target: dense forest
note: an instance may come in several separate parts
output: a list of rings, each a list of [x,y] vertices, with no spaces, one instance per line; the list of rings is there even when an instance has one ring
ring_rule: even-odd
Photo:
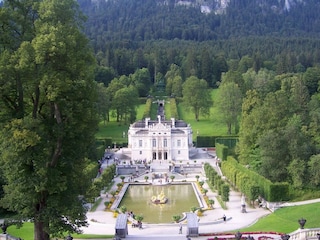
[[[224,14],[202,14],[199,8],[174,5],[174,1],[168,1],[168,5],[158,0],[153,1],[131,0],[105,1],[77,0],[88,19],[84,31],[90,40],[100,67],[97,71],[97,82],[103,82],[106,86],[115,76],[128,75],[141,68],[148,68],[153,83],[162,80],[157,78],[165,75],[173,62],[182,68],[183,80],[195,73],[200,78],[204,78],[211,87],[216,87],[221,78],[221,73],[227,71],[226,63],[231,60],[240,61],[243,57],[248,56],[254,60],[254,65],[256,70],[262,67],[277,71],[277,73],[294,72],[302,71],[309,67],[317,65],[320,61],[319,16],[320,4],[316,1],[310,1],[293,6],[289,11],[276,11],[271,7],[274,1],[269,1],[262,6],[260,1],[240,1],[231,0]],[[205,66],[213,66],[210,70]]]
[[[291,182],[292,186],[299,189],[307,186],[314,189],[320,186],[319,156],[320,150],[319,130],[320,114],[320,97],[319,93],[320,67],[319,11],[320,5],[318,1],[301,1],[287,10],[276,11],[271,5],[284,1],[241,1],[231,0],[224,14],[203,14],[198,7],[176,6],[172,0],[163,5],[163,1],[122,0],[114,1],[100,1],[78,0],[88,19],[84,30],[90,40],[98,65],[96,69],[96,81],[100,83],[100,105],[100,113],[104,118],[114,113],[119,121],[129,122],[135,120],[134,107],[137,102],[125,96],[145,97],[153,93],[157,85],[164,84],[167,95],[185,98],[187,82],[204,80],[209,88],[219,88],[220,99],[212,104],[220,108],[222,119],[228,127],[228,134],[235,134],[240,137],[235,156],[238,160],[274,182],[283,181]]]
[[[224,14],[216,14],[213,12],[207,14],[200,12],[200,6],[189,7],[186,5],[178,5],[173,1],[154,0],[150,1],[138,0],[133,1],[129,0],[113,0],[109,1],[101,0],[96,1],[86,0],[78,0],[84,12],[88,17],[87,27],[86,31],[89,36],[99,41],[99,37],[103,41],[144,41],[164,39],[169,40],[177,39],[184,40],[202,41],[215,40],[224,40],[234,38],[252,36],[297,37],[319,37],[320,26],[318,13],[320,9],[320,4],[317,0],[299,1],[287,11],[273,8],[281,1],[273,0],[268,1],[252,0],[231,0],[228,5]]]

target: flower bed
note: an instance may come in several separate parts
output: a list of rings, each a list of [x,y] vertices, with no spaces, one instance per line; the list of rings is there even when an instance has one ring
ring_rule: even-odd
[[[261,235],[257,238],[254,239],[258,240],[268,240],[279,239],[267,236],[265,235],[282,235],[282,233],[272,232],[242,232],[243,237],[240,239],[247,239],[247,236],[250,235],[254,237],[254,235]],[[206,240],[234,240],[236,239],[234,235],[236,235],[233,233],[208,233],[204,234],[199,234],[199,236],[209,236],[211,237]]]

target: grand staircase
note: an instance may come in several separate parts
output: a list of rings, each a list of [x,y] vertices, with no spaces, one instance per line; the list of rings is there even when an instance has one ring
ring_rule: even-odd
[[[150,165],[150,172],[161,173],[166,173],[170,172],[170,165],[167,161],[159,160],[153,160],[151,164]]]

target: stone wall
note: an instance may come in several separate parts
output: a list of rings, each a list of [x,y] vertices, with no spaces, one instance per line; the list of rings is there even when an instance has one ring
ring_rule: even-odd
[[[22,240],[19,238],[15,237],[8,234],[0,234],[0,240]]]

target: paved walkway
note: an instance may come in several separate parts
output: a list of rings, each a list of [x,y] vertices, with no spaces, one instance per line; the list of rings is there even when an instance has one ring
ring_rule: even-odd
[[[233,231],[250,225],[256,222],[256,220],[269,214],[269,211],[261,208],[247,208],[247,213],[241,213],[241,197],[239,193],[231,191],[230,194],[230,199],[227,205],[229,210],[223,210],[216,199],[215,202],[214,209],[205,211],[204,216],[200,217],[199,226],[199,233],[219,233]],[[179,225],[174,223],[170,224],[143,224],[143,230],[129,226],[129,233],[127,238],[134,239],[150,238],[155,239],[186,239],[186,224],[183,225],[183,235],[179,234]],[[116,218],[113,217],[113,213],[104,211],[103,200],[101,204],[95,212],[89,212],[87,215],[89,222],[89,227],[83,229],[84,233],[89,234],[115,234],[115,228]],[[215,198],[216,194],[210,191],[206,194],[211,198]],[[228,220],[224,223],[221,218],[225,214]],[[209,237],[202,238],[198,237],[197,239],[206,239]],[[190,177],[190,180],[194,180],[195,178]]]
[[[241,213],[241,197],[240,193],[232,191],[230,193],[230,199],[227,203],[228,210],[223,210],[216,199],[216,193],[209,190],[207,194],[210,199],[215,199],[214,209],[205,211],[204,216],[200,217],[199,226],[199,233],[219,233],[233,231],[250,225],[256,222],[260,218],[269,214],[270,211],[260,208],[247,208],[247,213]],[[174,223],[170,224],[143,224],[143,229],[133,228],[129,227],[128,231],[129,231],[127,238],[134,239],[141,239],[146,238],[151,239],[186,239],[186,224],[183,225],[183,234],[179,234],[179,225]],[[116,217],[115,219],[112,212],[105,211],[104,202],[108,200],[106,196],[102,195],[103,199],[95,212],[90,212],[87,214],[89,225],[87,228],[83,228],[84,234],[114,234],[115,232]],[[187,180],[188,181],[195,181],[195,176],[200,174],[189,174]],[[228,220],[224,223],[221,218],[225,214]],[[134,180],[145,181],[142,175],[141,177]],[[116,178],[114,186],[122,180]],[[196,239],[208,239],[208,237],[199,237]],[[205,182],[204,188],[209,189]],[[179,181],[179,179],[175,179],[175,181]],[[201,176],[200,179],[205,177]]]
[[[215,233],[221,237],[231,237],[230,236],[219,235],[224,233],[233,232],[239,229],[252,225],[259,219],[271,213],[270,211],[260,207],[252,208],[247,206],[246,213],[241,213],[241,195],[239,192],[231,191],[230,194],[229,202],[226,203],[228,208],[227,210],[223,210],[216,199],[217,194],[211,191],[207,185],[205,182],[204,187],[210,191],[206,192],[210,199],[215,199],[214,209],[205,211],[199,222],[199,234],[210,234]],[[128,235],[126,238],[134,240],[143,239],[164,240],[164,239],[168,240],[172,239],[177,240],[182,239],[186,239],[187,225],[183,224],[182,234],[179,234],[179,224],[172,223],[170,224],[143,224],[143,229],[128,227]],[[89,226],[83,229],[84,234],[115,234],[115,228],[116,218],[114,218],[112,212],[105,211],[104,202],[108,200],[106,195],[102,193],[102,200],[96,211],[87,213]],[[196,180],[195,176],[201,174],[188,174],[188,178],[182,176],[183,180],[192,181]],[[211,236],[192,238],[201,240],[208,239],[214,239],[215,235],[211,235]],[[281,239],[279,235],[269,235],[263,234],[264,237],[273,237],[269,239]],[[320,199],[303,202],[293,204],[296,205],[316,202],[320,202]],[[114,179],[115,181],[113,188],[115,191],[117,183],[121,182],[120,177]],[[212,161],[212,165],[215,166],[214,159],[200,159],[200,161]],[[144,176],[134,179],[137,181],[145,182]],[[227,221],[223,223],[222,216],[226,214]],[[205,180],[205,176],[200,176],[199,181]],[[256,239],[262,235],[251,235]],[[179,181],[179,178],[176,177],[174,181]]]

